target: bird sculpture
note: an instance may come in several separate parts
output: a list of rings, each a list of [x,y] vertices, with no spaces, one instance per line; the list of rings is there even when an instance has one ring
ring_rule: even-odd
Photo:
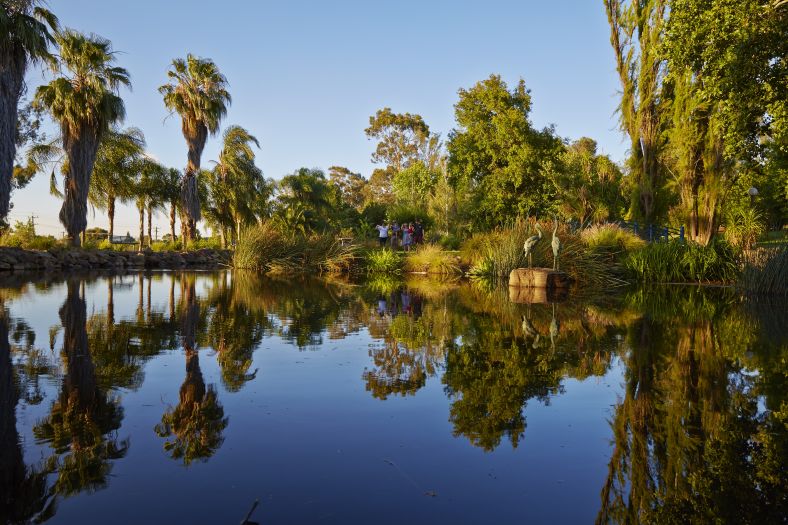
[[[558,225],[557,218],[554,217],[554,227],[551,244],[554,257],[554,262],[553,269],[558,271],[559,255],[560,250],[561,246],[561,243],[557,235]]]
[[[555,340],[559,334],[560,328],[560,321],[556,318],[555,309],[555,303],[553,303],[552,308],[552,317],[550,326],[549,330],[549,334],[551,342],[551,346],[554,351],[555,348]]]
[[[528,257],[529,267],[530,269],[532,266],[532,252],[536,244],[542,239],[543,235],[542,231],[537,223],[535,227],[538,233],[537,235],[534,235],[526,239],[523,246],[524,254]]]

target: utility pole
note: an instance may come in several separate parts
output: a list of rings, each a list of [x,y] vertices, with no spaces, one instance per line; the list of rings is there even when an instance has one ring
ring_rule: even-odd
[[[31,214],[29,218],[29,220],[33,228],[33,231],[35,231],[35,220],[40,217],[34,214]]]
[[[154,228],[155,232],[155,241],[158,241],[158,233],[159,227],[157,226]]]

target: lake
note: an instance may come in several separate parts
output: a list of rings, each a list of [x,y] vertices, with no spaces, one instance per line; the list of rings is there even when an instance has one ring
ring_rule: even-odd
[[[582,523],[785,523],[788,504],[788,332],[788,304],[743,300],[730,289],[687,286],[613,290],[550,304],[512,304],[507,290],[478,284],[420,278],[353,283],[335,280],[266,278],[244,273],[164,273],[62,277],[3,276],[0,286],[0,523],[143,523],[238,524],[258,499],[252,520],[261,524]]]

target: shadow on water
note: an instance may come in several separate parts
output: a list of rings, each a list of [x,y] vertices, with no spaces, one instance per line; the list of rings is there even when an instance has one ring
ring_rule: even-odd
[[[103,274],[63,280],[53,277],[32,282],[12,275],[0,283],[0,523],[44,521],[56,514],[58,501],[107,488],[113,465],[128,455],[131,430],[124,430],[123,393],[146,389],[145,364],[171,352],[181,353],[186,365],[176,404],[163,406],[154,430],[167,457],[184,465],[215,461],[231,422],[219,396],[250,395],[247,385],[260,381],[255,363],[267,340],[276,340],[298,351],[318,351],[352,337],[369,337],[367,360],[358,380],[374,403],[416,397],[432,382],[442,388],[453,436],[489,453],[522,447],[528,434],[527,407],[534,402],[547,407],[564,395],[569,381],[604,377],[616,368],[625,382],[609,417],[610,452],[595,511],[597,523],[781,522],[788,511],[785,459],[788,455],[788,334],[788,307],[743,300],[731,290],[688,287],[625,290],[616,295],[577,297],[558,304],[513,304],[506,289],[489,289],[466,282],[428,279],[372,280],[365,283],[261,278],[250,273],[164,274],[122,275]],[[41,332],[16,313],[18,302],[47,296],[60,298],[59,324]],[[16,412],[19,405],[47,407],[47,413],[29,428],[43,459],[27,465]],[[137,302],[130,313],[118,316],[115,300],[118,293]],[[207,380],[200,359],[218,367],[221,388]],[[98,298],[88,315],[85,287]],[[46,379],[57,379],[57,389],[47,393]]]

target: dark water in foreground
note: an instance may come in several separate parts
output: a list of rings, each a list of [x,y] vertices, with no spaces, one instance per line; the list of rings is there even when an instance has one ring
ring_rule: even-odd
[[[786,520],[788,436],[788,304],[750,304],[720,289],[664,288],[548,305],[510,304],[505,291],[433,281],[373,282],[358,286],[337,282],[270,280],[248,275],[167,273],[24,282],[0,282],[0,522],[151,524],[160,523],[237,524],[259,497],[254,520],[264,524],[303,523],[587,523],[684,522],[779,523]]]

